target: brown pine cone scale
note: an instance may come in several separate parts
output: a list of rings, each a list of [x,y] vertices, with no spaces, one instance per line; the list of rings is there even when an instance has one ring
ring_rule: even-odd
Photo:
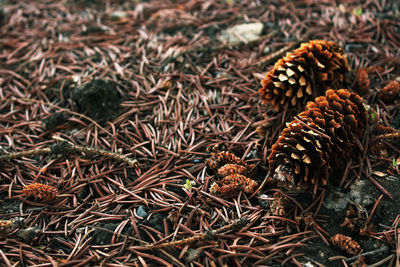
[[[342,48],[332,41],[316,40],[309,41],[311,42],[301,44],[300,48],[286,54],[286,56],[278,60],[275,64],[273,69],[266,75],[265,79],[261,81],[262,87],[259,91],[261,93],[264,103],[270,103],[276,111],[289,107],[300,107],[304,106],[306,102],[324,93],[327,88],[340,88],[343,83],[345,73],[349,71],[347,59]]]
[[[298,118],[288,124],[277,141],[272,147],[272,151],[268,159],[270,171],[277,180],[279,185],[292,189],[300,189],[304,190],[313,188],[314,192],[318,187],[326,185],[329,177],[331,168],[339,165],[341,159],[348,157],[351,150],[355,143],[355,137],[361,138],[367,124],[367,112],[363,104],[362,98],[356,94],[344,89],[336,91],[329,89],[324,96],[317,97],[314,102],[309,102],[306,107],[306,110],[298,114]]]

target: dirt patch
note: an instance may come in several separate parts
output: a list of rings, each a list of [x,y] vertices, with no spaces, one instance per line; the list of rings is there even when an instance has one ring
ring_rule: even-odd
[[[101,79],[93,79],[93,80],[80,87],[78,87],[73,91],[72,98],[79,112],[86,114],[94,120],[103,122],[109,119],[117,113],[119,109],[120,103],[122,102],[122,98],[117,90],[116,85],[112,81]]]

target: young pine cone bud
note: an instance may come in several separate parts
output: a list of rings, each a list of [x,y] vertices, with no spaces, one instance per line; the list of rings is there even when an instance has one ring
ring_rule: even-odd
[[[359,244],[351,238],[347,236],[340,234],[335,234],[331,239],[332,244],[337,247],[351,255],[356,255],[360,253],[361,252],[361,248]]]
[[[276,111],[289,107],[303,107],[305,103],[319,95],[323,95],[325,91],[328,87],[337,89],[342,86],[344,79],[344,74],[349,71],[347,59],[342,48],[332,41],[314,40],[307,43],[301,44],[300,48],[286,54],[286,56],[278,60],[275,64],[274,68],[267,74],[265,79],[261,83],[263,87],[258,91],[261,93],[264,103],[271,103]]]
[[[324,96],[317,97],[314,102],[309,102],[303,112],[282,131],[281,135],[277,141],[272,147],[272,151],[268,159],[270,170],[279,185],[292,189],[298,189],[307,190],[313,188],[314,194],[318,187],[326,185],[330,172],[332,166],[339,166],[340,158],[346,158],[349,154],[354,143],[355,145],[355,137],[361,138],[367,124],[367,112],[363,104],[362,98],[356,94],[344,89],[336,91],[329,89]]]
[[[33,197],[37,199],[41,199],[48,200],[54,199],[58,194],[58,189],[55,187],[38,183],[35,183],[28,185],[23,188],[22,193],[27,197]]]

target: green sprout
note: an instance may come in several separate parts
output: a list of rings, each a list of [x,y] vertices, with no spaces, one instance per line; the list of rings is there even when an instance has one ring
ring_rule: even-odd
[[[363,14],[363,10],[362,10],[361,6],[356,7],[358,8],[353,9],[353,14],[355,14],[357,16],[361,16]]]
[[[190,191],[192,187],[192,184],[190,180],[188,179],[186,179],[186,182],[184,186],[186,189]]]
[[[393,158],[392,163],[393,168],[395,168],[398,164],[397,163],[397,159],[395,158]]]
[[[375,120],[377,115],[377,112],[375,110],[370,114],[372,115],[370,115],[372,120]]]

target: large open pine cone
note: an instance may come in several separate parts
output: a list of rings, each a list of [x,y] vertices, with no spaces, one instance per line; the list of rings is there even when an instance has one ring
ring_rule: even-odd
[[[338,166],[341,158],[346,158],[349,154],[355,142],[355,137],[360,138],[365,130],[367,123],[367,112],[363,104],[362,98],[356,94],[352,93],[345,89],[341,89],[337,91],[329,89],[324,96],[317,97],[314,102],[309,102],[306,107],[306,110],[300,113],[297,119],[289,123],[288,127],[284,129],[281,135],[277,141],[272,147],[272,151],[268,159],[271,173],[273,173],[279,184],[290,189],[311,189],[315,192],[318,187],[326,185],[330,171],[332,166]]]
[[[301,44],[300,48],[286,54],[286,56],[278,60],[275,64],[274,68],[267,74],[265,79],[261,82],[263,87],[258,91],[261,93],[264,103],[271,103],[276,111],[288,107],[303,107],[307,101],[314,99],[316,96],[323,95],[328,87],[336,89],[341,88],[344,80],[344,75],[349,69],[347,59],[342,48],[338,46],[335,42],[320,40],[313,40],[309,42]]]

